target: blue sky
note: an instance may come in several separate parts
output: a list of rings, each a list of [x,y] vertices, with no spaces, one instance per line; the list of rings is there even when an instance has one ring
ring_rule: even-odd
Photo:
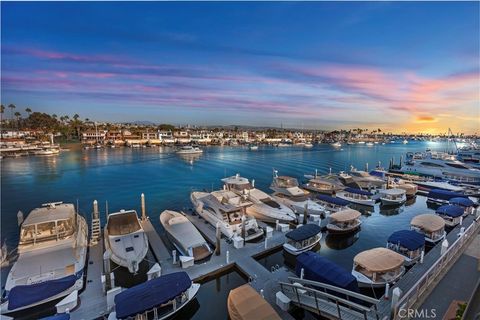
[[[479,85],[479,2],[235,2],[135,2],[2,2],[2,104],[15,103],[21,111],[27,106],[35,110],[71,115],[75,113],[91,119],[119,121],[147,120],[180,124],[239,124],[317,128],[377,127],[394,131],[444,132],[450,125],[454,131],[475,132],[480,125]]]

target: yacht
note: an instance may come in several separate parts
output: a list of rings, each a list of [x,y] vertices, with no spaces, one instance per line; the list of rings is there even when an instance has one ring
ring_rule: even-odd
[[[127,268],[130,273],[138,273],[139,265],[146,255],[148,250],[148,239],[135,210],[122,210],[119,212],[108,214],[106,225],[104,231],[105,250],[110,253],[110,259],[118,265]]]
[[[374,143],[372,142],[368,142],[367,141],[366,146],[374,146]]]
[[[219,201],[214,195],[204,192],[192,192],[190,197],[196,213],[216,228],[218,222],[221,231],[227,238],[231,239],[235,237],[242,237],[242,233],[244,232],[245,241],[253,240],[262,236],[264,231],[259,227],[255,218],[246,216],[244,213],[244,207],[238,207],[232,204]],[[244,223],[241,222],[243,218]]]
[[[368,206],[374,206],[376,202],[376,200],[372,197],[375,196],[371,193],[367,191],[359,189],[353,188],[346,188],[346,189],[336,194],[336,197],[348,201],[352,203],[357,204]]]
[[[343,145],[339,142],[335,142],[331,144],[332,146],[336,148],[339,148]]]
[[[408,155],[408,160],[400,169],[403,173],[412,174],[444,179],[444,180],[451,181],[458,183],[463,183],[476,185],[480,185],[480,170],[472,167],[455,159],[455,157],[453,156],[440,153],[435,153],[429,152],[424,154],[420,154]]]
[[[231,191],[239,196],[241,196],[250,201],[253,205],[247,207],[246,212],[247,214],[265,222],[274,223],[277,221],[284,222],[291,222],[296,220],[295,212],[284,204],[276,200],[272,197],[254,186],[254,179],[251,184],[248,179],[241,177],[238,173],[237,175],[222,179],[224,186],[224,190]]]
[[[188,146],[184,146],[180,147],[180,149],[175,152],[178,154],[198,154],[203,153],[203,150],[196,146],[186,145]]]
[[[381,288],[385,287],[387,283],[391,284],[397,281],[405,272],[404,261],[404,257],[395,251],[385,248],[380,247],[361,252],[354,257],[352,275],[357,279],[359,287],[376,288]]]
[[[406,191],[400,188],[394,188],[390,189],[384,189],[379,191],[381,203],[385,206],[397,206],[401,205],[406,202],[407,198],[406,195]]]
[[[343,190],[345,188],[338,177],[338,176],[330,173],[330,174],[322,176],[317,175],[317,170],[314,176],[306,175],[304,176],[309,179],[308,182],[302,185],[303,188],[313,192],[327,194],[332,195],[339,191]]]
[[[66,296],[76,290],[81,290],[83,286],[83,277],[88,245],[87,233],[88,229],[85,219],[77,213],[73,204],[65,204],[61,202],[43,204],[41,208],[37,208],[31,211],[21,225],[18,249],[18,258],[7,276],[4,293],[2,297],[1,314],[7,314],[31,308]]]
[[[160,222],[167,234],[167,235],[179,252],[184,256],[194,257],[194,261],[199,261],[208,257],[213,253],[207,242],[191,222],[181,213],[169,210],[165,210],[160,215]]]
[[[297,213],[305,213],[306,209],[308,214],[319,215],[326,213],[324,207],[309,198],[309,192],[300,188],[297,179],[286,176],[278,176],[278,170],[273,170],[273,180],[269,188],[274,191],[273,198],[279,202],[287,206]]]
[[[377,176],[372,175],[366,171],[358,170],[352,166],[350,172],[347,174],[342,172],[339,176],[343,183],[349,186],[366,190],[378,189],[383,187],[386,183],[385,181]]]

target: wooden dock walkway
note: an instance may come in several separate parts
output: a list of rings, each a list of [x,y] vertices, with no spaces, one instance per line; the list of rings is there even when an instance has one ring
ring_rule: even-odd
[[[170,252],[164,243],[155,229],[149,218],[144,220],[140,220],[142,226],[148,238],[150,248],[157,261],[160,265],[165,264],[172,259]]]
[[[89,246],[89,257],[87,267],[87,277],[85,289],[80,296],[80,304],[77,309],[73,310],[70,314],[72,320],[89,320],[98,318],[107,313],[107,305],[106,296],[104,295],[101,280],[101,276],[103,272],[103,238],[102,238],[95,244]]]

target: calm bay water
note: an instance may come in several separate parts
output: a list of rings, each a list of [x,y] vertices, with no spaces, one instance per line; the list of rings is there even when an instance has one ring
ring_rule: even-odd
[[[105,202],[108,201],[109,212],[125,209],[135,209],[140,213],[140,194],[145,193],[147,211],[156,228],[160,229],[158,218],[164,209],[185,210],[191,207],[189,195],[192,190],[221,189],[221,178],[238,173],[250,179],[255,179],[255,186],[269,193],[273,167],[279,170],[279,174],[293,176],[302,181],[304,175],[318,169],[320,173],[327,173],[330,167],[335,172],[349,169],[351,164],[362,170],[367,162],[372,169],[380,161],[385,168],[393,156],[397,162],[407,151],[423,151],[427,148],[434,150],[444,150],[446,146],[440,143],[412,142],[406,145],[399,143],[369,147],[365,145],[347,145],[338,150],[328,145],[316,145],[312,150],[294,146],[284,148],[262,147],[253,152],[244,147],[206,147],[202,155],[194,159],[180,157],[174,153],[174,149],[166,147],[133,149],[127,148],[96,150],[71,150],[52,157],[33,157],[1,159],[1,226],[2,240],[6,240],[9,248],[14,248],[18,241],[17,213],[20,209],[26,215],[34,208],[46,202],[62,201],[74,203],[78,200],[80,212],[90,219],[93,200],[98,200],[103,219],[105,215]],[[385,245],[385,241],[392,232],[409,226],[409,222],[414,215],[431,211],[427,208],[424,197],[418,197],[412,202],[395,210],[380,210],[377,205],[373,211],[363,216],[362,230],[354,237],[339,239],[324,236],[319,253],[328,257],[346,268],[351,269],[353,256],[362,250]],[[283,262],[281,252],[262,261],[267,268]]]

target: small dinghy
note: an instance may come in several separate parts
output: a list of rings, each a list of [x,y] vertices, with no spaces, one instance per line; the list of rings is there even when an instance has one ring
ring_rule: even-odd
[[[206,241],[192,223],[182,214],[176,211],[164,210],[160,216],[160,222],[165,230],[169,238],[182,255],[186,256],[193,257],[195,262],[206,258],[212,254],[212,250],[211,249]]]
[[[319,225],[313,224],[307,224],[300,226],[294,230],[289,232],[285,235],[286,241],[283,245],[284,250],[293,255],[298,255],[302,253],[310,250],[317,245],[320,241],[322,237],[321,229]]]
[[[247,320],[251,319],[266,320],[280,320],[281,318],[269,303],[248,284],[246,284],[230,291],[227,302],[228,313],[231,320]]]
[[[104,230],[105,246],[107,251],[110,251],[110,259],[120,266],[125,267],[132,273],[136,273],[138,270],[140,262],[145,258],[148,250],[148,239],[141,225],[135,210],[128,210],[130,211],[121,210],[120,212],[109,214],[107,218],[107,223]]]
[[[360,219],[361,214],[359,211],[351,209],[347,209],[330,214],[330,222],[327,226],[327,230],[331,233],[341,234],[346,233],[352,232],[358,229],[362,223]]]
[[[412,230],[419,232],[424,235],[425,239],[429,245],[433,246],[434,245],[445,238],[445,221],[440,217],[434,214],[423,214],[416,216],[412,219],[410,224]]]
[[[380,247],[364,251],[358,254],[354,258],[354,262],[352,271],[352,275],[357,279],[359,287],[369,287],[373,288],[384,287],[387,283],[391,284],[399,279],[405,273],[404,262],[404,257],[398,253],[389,249]]]

